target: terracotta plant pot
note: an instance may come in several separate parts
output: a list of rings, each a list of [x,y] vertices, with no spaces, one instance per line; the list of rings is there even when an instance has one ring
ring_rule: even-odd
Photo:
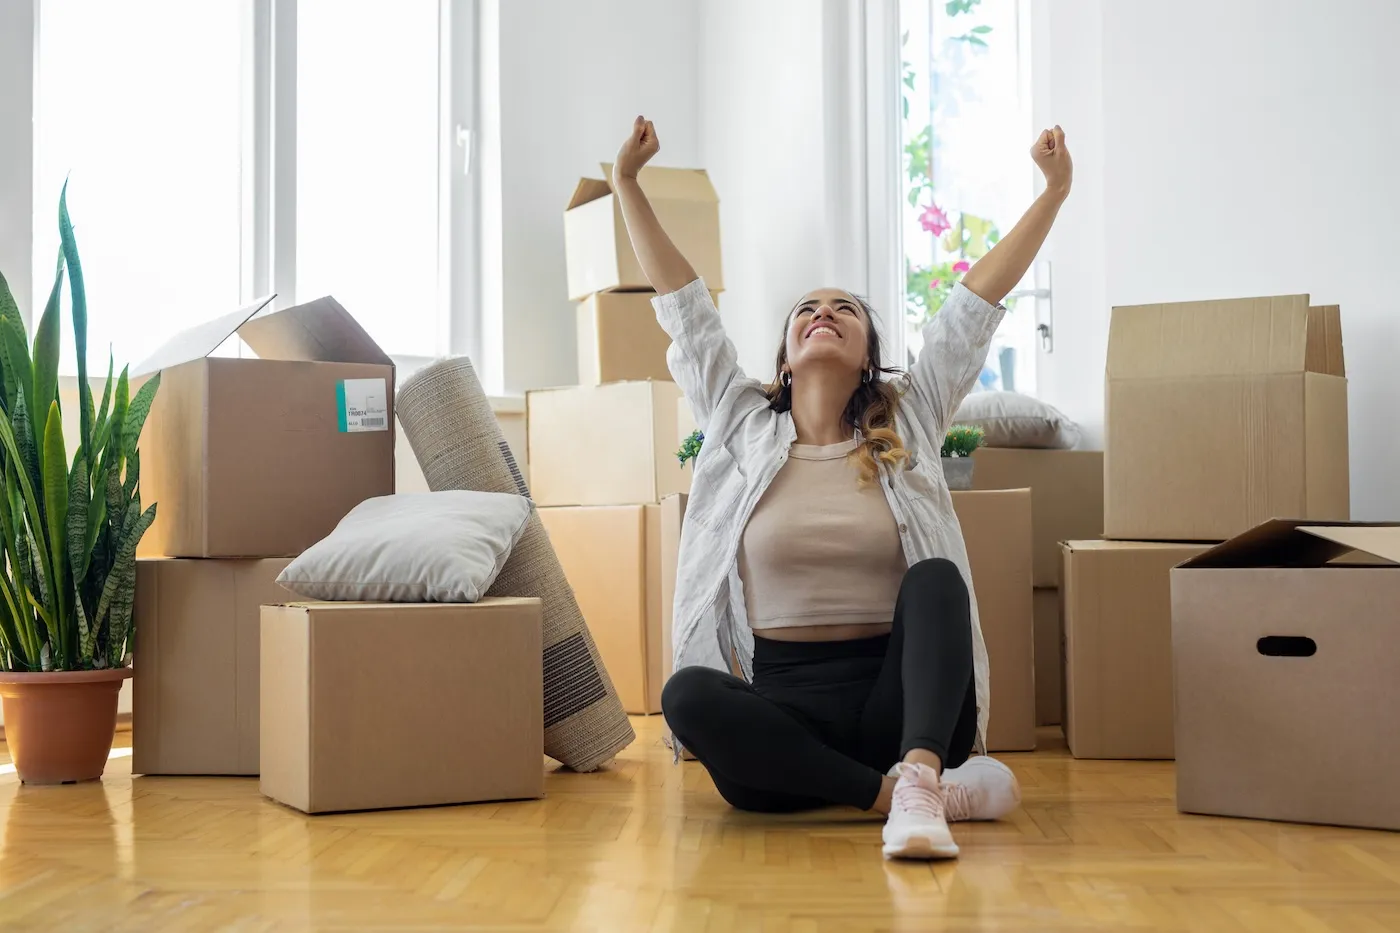
[[[61,784],[98,779],[102,776],[115,732],[119,690],[123,681],[133,675],[130,667],[104,670],[34,673],[0,671],[0,695],[2,699],[5,737],[20,780],[28,784]]]

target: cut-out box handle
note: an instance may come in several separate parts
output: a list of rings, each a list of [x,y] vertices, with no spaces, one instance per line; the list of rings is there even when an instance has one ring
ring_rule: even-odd
[[[1310,657],[1316,654],[1317,650],[1316,642],[1311,638],[1304,636],[1287,636],[1273,635],[1259,638],[1257,644],[1257,650],[1262,655],[1270,657]]]

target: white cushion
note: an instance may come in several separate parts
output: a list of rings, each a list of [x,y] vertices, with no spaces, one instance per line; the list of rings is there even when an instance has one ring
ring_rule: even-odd
[[[1015,448],[1071,449],[1079,442],[1080,428],[1055,408],[1033,397],[1012,392],[977,392],[965,398],[957,413],[954,422],[982,427],[985,435],[984,445],[990,447]]]
[[[406,602],[476,602],[487,592],[525,529],[533,508],[529,500],[518,495],[464,491],[447,491],[393,495],[367,500],[353,509],[326,538],[311,547],[286,568],[277,582],[302,597],[318,600]]]

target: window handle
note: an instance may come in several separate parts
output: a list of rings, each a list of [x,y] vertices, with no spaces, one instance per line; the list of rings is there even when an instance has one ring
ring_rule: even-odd
[[[473,153],[473,130],[457,124],[455,132],[455,140],[457,145],[463,149],[463,176],[469,176],[471,172]]]

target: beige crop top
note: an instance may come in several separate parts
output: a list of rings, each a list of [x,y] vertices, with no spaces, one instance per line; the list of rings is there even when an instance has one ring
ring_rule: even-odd
[[[890,623],[907,564],[894,518],[880,483],[859,486],[859,462],[848,456],[856,447],[854,440],[831,446],[793,445],[787,461],[760,499],[743,531],[738,562],[749,623],[754,630],[817,625]]]

